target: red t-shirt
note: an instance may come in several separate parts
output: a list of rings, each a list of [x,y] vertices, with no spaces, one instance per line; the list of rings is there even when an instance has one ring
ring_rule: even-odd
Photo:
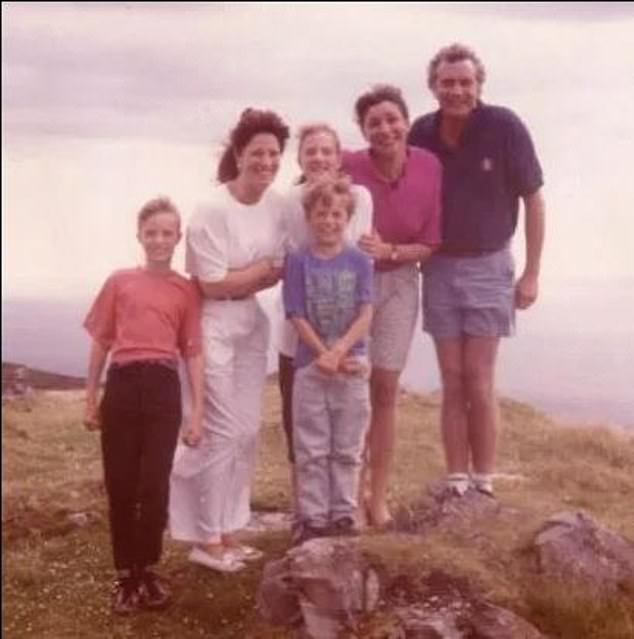
[[[194,283],[173,271],[166,274],[149,271],[142,268],[115,271],[105,282],[84,322],[84,326],[93,338],[104,348],[111,351],[111,361],[119,363],[151,359],[177,359],[179,352],[185,358],[199,354],[201,350],[200,294]]]

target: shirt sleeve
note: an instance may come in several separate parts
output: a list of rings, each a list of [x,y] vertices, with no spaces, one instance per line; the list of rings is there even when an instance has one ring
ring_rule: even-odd
[[[306,317],[305,291],[304,274],[304,264],[300,255],[296,253],[292,253],[286,258],[283,286],[283,299],[286,318],[297,317]]]
[[[372,218],[373,212],[373,206],[372,197],[368,189],[360,185],[355,185],[354,190],[355,208],[349,224],[347,235],[351,244],[355,246],[362,235],[371,232],[373,224]]]
[[[98,342],[102,348],[107,351],[111,348],[115,340],[116,334],[116,313],[117,279],[116,274],[112,274],[103,285],[83,323],[84,327],[94,340]]]
[[[202,281],[215,282],[223,280],[226,276],[229,268],[228,263],[228,256],[229,234],[225,217],[220,210],[200,207],[197,211],[188,227],[186,235],[186,253],[185,257],[186,271]]]
[[[509,136],[509,147],[506,152],[509,164],[509,174],[514,193],[518,196],[530,195],[539,189],[543,183],[543,173],[529,132],[524,123],[515,115],[511,121]]]
[[[183,358],[187,358],[195,356],[202,352],[201,318],[201,297],[198,288],[193,281],[189,281],[185,285],[186,301],[185,310],[182,319],[179,332],[179,349]]]

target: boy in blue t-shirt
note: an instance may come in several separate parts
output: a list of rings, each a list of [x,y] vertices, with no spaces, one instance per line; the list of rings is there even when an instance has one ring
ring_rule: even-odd
[[[372,316],[372,264],[369,257],[357,249],[344,244],[344,231],[354,210],[354,200],[347,177],[320,181],[306,190],[303,201],[311,239],[308,247],[290,255],[286,264],[283,293],[286,316],[293,322],[300,338],[294,362],[296,369],[293,392],[293,439],[297,488],[297,513],[300,525],[297,542],[328,534],[353,534],[359,531],[356,519],[359,479],[363,446],[369,422],[369,395],[365,338],[368,333]]]

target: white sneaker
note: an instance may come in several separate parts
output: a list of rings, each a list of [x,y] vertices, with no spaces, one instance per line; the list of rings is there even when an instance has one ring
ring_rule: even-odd
[[[246,545],[242,545],[232,548],[230,548],[228,552],[239,562],[244,561],[255,561],[260,559],[264,557],[264,553],[260,550],[254,547]]]
[[[469,488],[469,475],[465,473],[453,473],[447,476],[447,483],[448,495],[453,496],[460,497],[464,496]]]
[[[218,571],[230,573],[238,571],[245,568],[245,564],[238,560],[236,556],[230,553],[225,552],[221,557],[214,556],[198,547],[194,547],[191,551],[188,557],[189,561],[199,564]]]

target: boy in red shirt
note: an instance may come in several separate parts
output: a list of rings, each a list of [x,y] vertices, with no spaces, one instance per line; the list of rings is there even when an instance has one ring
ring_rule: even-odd
[[[138,214],[137,237],[145,252],[145,266],[116,271],[105,282],[84,323],[93,339],[87,376],[85,425],[90,429],[101,429],[101,440],[116,578],[112,596],[113,612],[128,614],[139,606],[152,609],[164,608],[172,598],[167,585],[149,567],[159,561],[162,551],[162,538],[167,518],[170,472],[182,416],[178,363],[179,352],[184,358],[192,391],[192,417],[184,435],[186,443],[194,446],[202,435],[202,366],[199,294],[194,284],[171,269],[173,253],[181,237],[179,212],[167,197],[148,201]],[[108,354],[110,359],[104,396],[98,407],[98,387]]]

